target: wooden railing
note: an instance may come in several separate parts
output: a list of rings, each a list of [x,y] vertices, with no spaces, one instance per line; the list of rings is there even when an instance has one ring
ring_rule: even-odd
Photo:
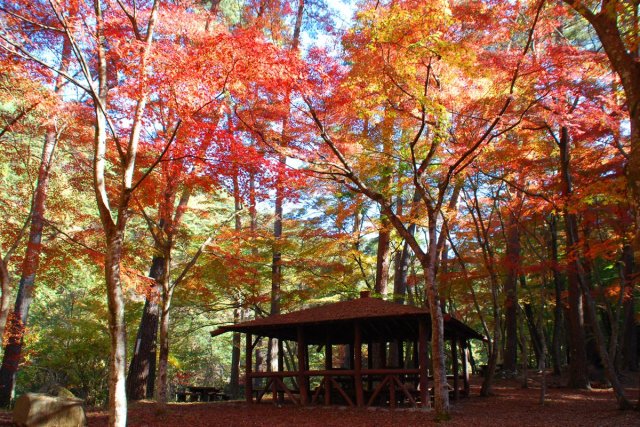
[[[352,369],[326,369],[324,370],[286,371],[272,372],[252,372],[248,374],[247,381],[257,378],[268,378],[265,388],[254,390],[256,402],[260,402],[265,393],[271,392],[275,396],[279,393],[287,396],[294,404],[317,404],[322,403],[328,405],[339,396],[348,406],[356,406],[354,388],[347,386],[356,382],[356,371]],[[387,402],[391,408],[403,403],[415,407],[419,401],[418,387],[420,370],[416,368],[378,368],[374,369],[362,369],[360,373],[361,383],[375,382],[374,387],[364,390],[364,406],[371,406],[380,401]],[[299,383],[295,386],[288,386],[284,380],[288,378],[300,379],[305,378],[304,384],[309,384],[310,377],[322,377],[320,382],[313,391],[308,389],[300,390]],[[448,380],[454,379],[454,375],[447,375]],[[419,402],[428,406],[430,402]],[[463,375],[459,375],[457,379],[463,379]],[[429,376],[428,380],[433,380],[433,376]],[[383,393],[386,388],[389,394]],[[385,396],[389,397],[386,401]]]

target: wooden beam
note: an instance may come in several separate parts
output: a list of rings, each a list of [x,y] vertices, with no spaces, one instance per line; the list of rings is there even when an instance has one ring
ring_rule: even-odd
[[[304,334],[304,330],[302,326],[297,326],[297,345],[298,367],[297,377],[298,379],[298,385],[300,393],[300,404],[304,406],[308,403],[308,391],[306,383],[307,379],[304,374],[307,365],[306,358],[306,347]]]
[[[421,405],[425,408],[430,407],[430,399],[428,389],[427,347],[427,324],[425,318],[420,318],[419,322],[418,356],[419,378],[420,395]]]
[[[383,379],[378,385],[374,391],[373,392],[368,402],[367,401],[367,406],[371,406],[374,403],[375,399],[385,386],[390,381],[391,377],[392,376],[388,375],[383,378]]]
[[[251,375],[252,371],[252,355],[253,351],[252,338],[251,334],[247,333],[246,336],[246,343],[245,366],[245,400],[249,403],[253,403],[253,379]]]
[[[354,360],[354,377],[356,396],[356,404],[359,408],[364,406],[364,397],[362,379],[362,335],[361,326],[359,321],[354,321],[354,342],[353,346]]]
[[[469,357],[469,348],[467,340],[463,339],[461,341],[462,355],[463,357],[462,362],[463,378],[464,396],[468,398],[470,394],[469,375],[468,365]]]

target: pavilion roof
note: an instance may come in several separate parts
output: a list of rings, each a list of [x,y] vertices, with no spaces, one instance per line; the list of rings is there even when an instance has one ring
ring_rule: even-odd
[[[231,325],[223,326],[210,333],[214,336],[231,331],[283,339],[295,339],[297,326],[303,326],[307,331],[307,339],[311,342],[323,343],[328,339],[334,343],[349,343],[353,328],[348,326],[360,320],[366,340],[403,338],[408,339],[417,336],[419,318],[426,317],[429,325],[431,318],[428,310],[424,308],[399,304],[370,297],[356,299],[317,306],[284,314],[279,314]],[[482,335],[463,323],[445,313],[445,336],[455,335],[461,338],[472,339],[483,339]]]

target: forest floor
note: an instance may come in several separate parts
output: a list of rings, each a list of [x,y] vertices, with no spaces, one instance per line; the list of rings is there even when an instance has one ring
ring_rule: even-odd
[[[494,426],[640,426],[640,411],[618,411],[611,389],[594,388],[589,391],[577,391],[557,386],[553,377],[547,376],[549,385],[544,406],[539,404],[540,390],[539,375],[530,379],[528,388],[522,388],[522,380],[497,380],[494,389],[494,395],[487,398],[478,397],[480,381],[477,377],[472,380],[471,396],[453,404],[450,421],[435,423],[433,411],[417,409],[355,409],[336,406],[332,407],[314,406],[301,408],[286,404],[281,407],[268,403],[249,405],[239,401],[204,403],[171,403],[163,408],[153,402],[141,402],[130,405],[128,425],[138,427],[173,426],[381,426]],[[88,411],[88,426],[107,426],[108,416],[105,411]],[[638,376],[626,377],[627,393],[629,398],[636,402],[640,392],[638,388]],[[0,413],[0,425],[10,425],[10,412]]]

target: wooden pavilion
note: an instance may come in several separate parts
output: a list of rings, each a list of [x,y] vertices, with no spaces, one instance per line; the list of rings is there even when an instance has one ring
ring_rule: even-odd
[[[246,334],[245,370],[245,397],[248,402],[259,402],[265,393],[270,392],[281,400],[285,395],[294,403],[302,405],[320,403],[328,405],[338,402],[357,407],[388,403],[392,407],[401,404],[429,406],[430,359],[427,345],[431,334],[431,319],[427,309],[398,304],[369,297],[368,292],[362,292],[360,298],[267,317],[222,327],[212,332],[212,336],[232,331]],[[469,394],[468,367],[469,340],[484,338],[472,329],[449,315],[445,315],[445,338],[450,344],[451,375],[447,378],[452,381],[452,396],[455,400],[461,395],[460,381],[463,395]],[[274,338],[279,339],[278,372],[258,372],[253,370],[253,350],[261,338]],[[291,370],[283,370],[283,341],[296,342],[297,366]],[[309,346],[316,346],[319,352],[324,347],[324,370],[309,370]],[[347,363],[338,368],[333,364],[333,347],[341,345],[347,348]],[[266,386],[254,389],[253,381],[257,378],[266,378]],[[387,363],[387,350],[393,347],[395,364]],[[366,366],[363,366],[363,344],[368,345]],[[373,366],[374,352],[378,354],[376,367]],[[411,349],[408,358],[403,353],[405,348]],[[319,382],[312,391],[310,384]]]

